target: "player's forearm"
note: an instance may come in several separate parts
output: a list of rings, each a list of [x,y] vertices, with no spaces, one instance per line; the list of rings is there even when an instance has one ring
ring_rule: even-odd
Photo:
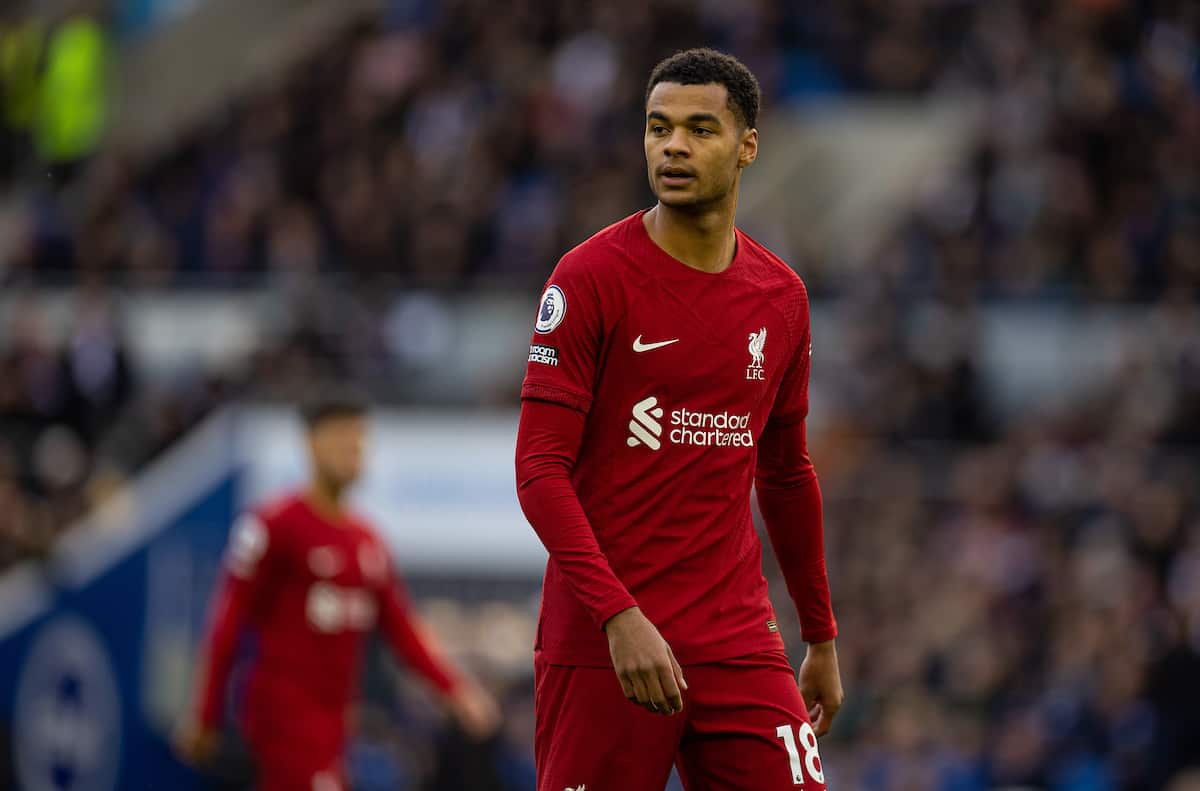
[[[393,652],[410,669],[443,694],[451,694],[459,684],[459,674],[443,657],[442,652],[433,649],[431,637],[422,634],[416,627],[414,618],[392,592],[384,605],[383,630]]]
[[[636,605],[636,601],[616,576],[600,548],[571,480],[571,472],[582,436],[584,419],[581,414],[560,405],[527,400],[523,405],[517,444],[517,481],[518,499],[527,518],[578,599],[588,611],[598,628],[616,613]]]
[[[760,509],[781,570],[800,619],[803,638],[811,644],[825,642],[836,637],[837,629],[831,605],[824,551],[822,501],[819,483],[807,453],[806,440],[803,422],[788,426],[774,427],[763,435],[756,479],[756,492]]]
[[[819,485],[815,477],[809,482],[796,489],[775,489],[760,486],[757,490],[760,509],[773,547],[791,597],[799,615],[803,639],[810,643],[820,643],[833,639],[838,632],[833,614],[823,547],[822,509]]]
[[[519,498],[526,516],[576,596],[589,612],[598,629],[616,613],[637,605],[636,601],[616,576],[597,543],[568,478],[550,474],[530,477],[519,489]]]

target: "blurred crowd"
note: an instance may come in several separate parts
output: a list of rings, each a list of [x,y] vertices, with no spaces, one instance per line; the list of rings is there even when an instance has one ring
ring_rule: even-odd
[[[984,114],[965,165],[922,190],[870,269],[849,275],[818,255],[797,264],[815,295],[851,317],[857,330],[813,363],[822,427],[812,441],[826,499],[827,544],[847,705],[822,751],[836,789],[963,791],[1016,787],[1079,791],[1184,791],[1183,770],[1200,762],[1200,50],[1200,7],[1182,0],[874,1],[804,4],[771,0],[560,2],[520,0],[499,13],[484,0],[411,0],[321,49],[278,84],[245,97],[160,154],[101,150],[77,168],[6,170],[10,195],[0,208],[0,282],[6,293],[35,284],[84,284],[88,294],[66,339],[50,343],[33,314],[19,312],[0,332],[0,563],[43,549],[56,530],[258,373],[285,371],[294,383],[346,369],[333,334],[358,330],[320,310],[297,310],[293,329],[233,377],[200,371],[184,382],[146,382],[132,364],[111,288],[270,284],[291,295],[376,294],[403,287],[536,289],[560,253],[596,230],[649,202],[640,142],[642,90],[651,64],[675,49],[705,42],[742,56],[763,83],[766,110],[796,101],[818,106],[841,95],[966,96],[982,103]],[[1027,299],[1068,311],[1099,303],[1127,305],[1140,318],[1119,349],[1117,374],[1086,401],[1002,417],[979,383],[978,307],[993,299]],[[428,779],[438,761],[381,725],[388,712],[366,710],[358,752],[363,788],[528,788],[529,689],[517,662],[486,659],[510,715],[492,777]],[[459,636],[458,654],[487,655],[498,633],[447,604],[428,614],[439,634]],[[528,635],[535,610],[521,605],[503,610],[512,633]],[[790,604],[776,601],[785,634],[798,634]],[[784,589],[769,557],[765,565],[776,594]],[[469,749],[450,739],[441,754]]]
[[[78,518],[96,499],[89,496],[89,481],[101,481],[91,468],[93,452],[131,398],[136,384],[127,353],[101,303],[94,302],[82,311],[75,331],[60,347],[50,344],[35,312],[23,311],[5,326],[8,344],[0,354],[0,537],[0,567],[28,555],[37,555],[47,550],[58,530]]]
[[[1200,764],[1200,353],[1200,311],[1195,303],[1169,303],[1146,309],[1145,323],[1114,355],[1121,359],[1120,373],[1086,400],[998,421],[974,369],[980,354],[969,310],[942,309],[942,318],[915,335],[888,310],[894,294],[858,307],[876,318],[846,339],[847,354],[829,362],[815,355],[813,374],[836,386],[812,450],[824,491],[829,574],[842,630],[838,642],[848,700],[833,737],[821,751],[839,787],[873,789],[1163,789],[1184,766]],[[793,620],[785,595],[777,597],[777,611]],[[777,594],[783,582],[767,561]],[[938,337],[956,339],[938,350]]]
[[[982,100],[983,114],[968,161],[956,172],[928,184],[868,275],[882,278],[908,295],[942,295],[961,300],[975,298],[1067,299],[1084,303],[1167,299],[1196,300],[1200,287],[1200,12],[1193,3],[1065,0],[1058,2],[944,3],[934,2],[837,4],[836,17],[848,6],[872,6],[882,14],[865,37],[864,78],[871,90],[921,92],[932,97],[969,97]],[[813,261],[809,280],[841,291],[855,287],[844,272],[830,271],[829,262]]]
[[[1197,189],[1200,75],[1195,4],[1166,0],[1133,4],[1106,0],[976,3],[942,0],[838,3],[815,7],[776,0],[510,2],[502,15],[484,0],[396,2],[389,17],[347,32],[273,84],[243,97],[158,155],[108,150],[90,163],[78,191],[59,194],[43,181],[8,208],[2,281],[16,283],[69,276],[140,285],[261,282],[267,272],[292,279],[332,272],[353,280],[458,287],[492,283],[536,285],[562,250],[649,201],[640,146],[642,92],[656,59],[701,41],[741,55],[761,79],[767,107],[844,95],[960,96],[983,100],[987,109],[969,166],[922,197],[879,269],[909,287],[1032,296],[1065,293],[1103,300],[1139,299],[1197,287],[1200,231]],[[817,260],[807,272],[815,290],[840,289],[839,275]]]

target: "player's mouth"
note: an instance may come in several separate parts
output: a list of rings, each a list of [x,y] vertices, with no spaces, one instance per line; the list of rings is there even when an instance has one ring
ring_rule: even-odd
[[[667,166],[658,168],[658,174],[661,181],[667,186],[683,186],[689,184],[695,177],[694,172],[689,169],[676,166]]]

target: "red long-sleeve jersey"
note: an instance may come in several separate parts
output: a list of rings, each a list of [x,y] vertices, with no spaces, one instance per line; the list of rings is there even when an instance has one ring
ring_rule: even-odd
[[[543,293],[529,355],[517,449],[518,494],[524,511],[549,551],[537,647],[550,663],[602,666],[610,662],[601,624],[634,603],[655,623],[682,663],[702,663],[783,647],[761,570],[761,547],[751,521],[750,491],[756,481],[760,506],[808,641],[817,643],[836,636],[824,561],[819,489],[805,443],[811,339],[807,295],[799,276],[774,255],[739,230],[734,261],[720,274],[703,273],[673,258],[651,241],[639,213],[600,232],[562,258]]]
[[[197,703],[200,722],[214,728],[222,721],[226,686],[242,632],[249,629],[257,640],[241,718],[252,744],[287,739],[291,749],[314,751],[333,760],[344,745],[347,709],[356,693],[365,635],[378,626],[397,657],[442,692],[450,693],[457,683],[455,673],[439,658],[416,628],[399,575],[392,570],[386,549],[369,525],[353,516],[337,520],[319,512],[302,495],[294,495],[240,518],[234,527],[210,615],[210,626]]]

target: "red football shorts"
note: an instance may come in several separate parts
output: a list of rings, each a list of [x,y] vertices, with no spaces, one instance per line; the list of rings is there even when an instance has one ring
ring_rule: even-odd
[[[781,650],[682,668],[689,687],[684,693],[684,711],[669,717],[648,712],[625,698],[613,669],[548,664],[540,654],[535,659],[536,759],[539,791],[663,791],[674,764],[687,791],[826,791],[815,735],[786,655]]]
[[[304,756],[293,753],[289,755],[260,756],[257,765],[257,770],[254,787],[255,791],[346,791],[349,787],[342,772],[336,767],[315,768]]]
[[[347,791],[348,787],[344,771],[342,756],[345,728],[344,718],[340,711],[323,710],[300,704],[295,697],[287,698],[274,694],[268,682],[260,680],[255,696],[248,700],[243,725],[247,741],[255,760],[256,770],[255,791]]]

